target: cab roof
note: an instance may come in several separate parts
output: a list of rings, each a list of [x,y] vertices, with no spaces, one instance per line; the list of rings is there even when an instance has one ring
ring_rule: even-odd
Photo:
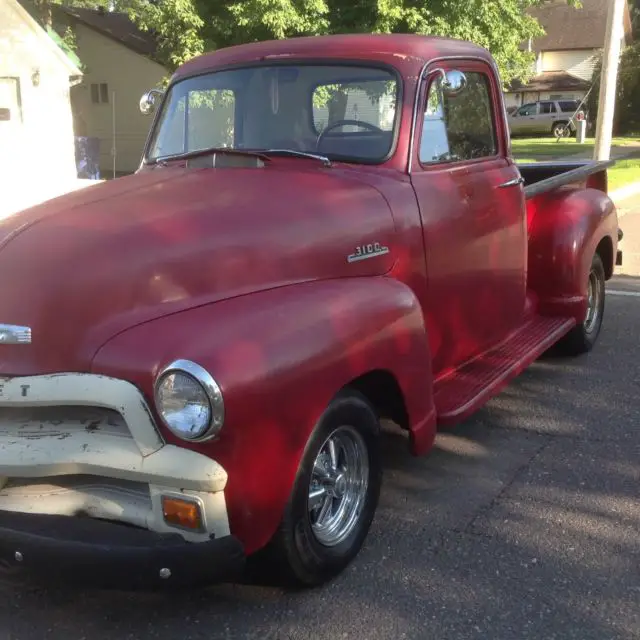
[[[405,70],[420,68],[429,60],[444,57],[462,57],[479,58],[493,65],[493,60],[490,53],[484,48],[466,41],[449,38],[411,34],[350,34],[340,35],[300,37],[277,40],[272,40],[232,46],[199,56],[183,64],[174,74],[172,80],[209,71],[217,68],[247,63],[274,61],[283,61],[289,59],[348,59],[386,63]]]

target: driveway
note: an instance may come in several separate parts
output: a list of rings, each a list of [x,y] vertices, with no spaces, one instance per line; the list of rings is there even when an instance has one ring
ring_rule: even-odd
[[[0,587],[0,639],[124,640],[129,638],[190,639],[394,639],[559,639],[600,640],[640,638],[640,353],[638,349],[638,319],[640,315],[640,279],[621,277],[611,283],[603,332],[595,352],[574,360],[544,357],[467,423],[438,437],[436,449],[427,458],[410,458],[401,435],[385,435],[386,474],[380,508],[367,543],[357,561],[334,583],[313,591],[294,593],[256,584],[224,585],[201,591],[167,595]]]
[[[620,247],[623,251],[623,265],[616,268],[617,273],[635,276],[640,276],[640,193],[634,196],[621,201],[617,204],[619,219],[619,225],[622,229],[624,233],[624,238]]]

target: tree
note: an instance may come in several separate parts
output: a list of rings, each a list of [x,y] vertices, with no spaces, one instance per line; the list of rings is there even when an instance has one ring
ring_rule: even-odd
[[[203,14],[205,25],[203,33],[206,48],[257,40],[305,35],[357,32],[386,33],[414,33],[452,37],[472,41],[489,49],[496,58],[503,80],[507,84],[516,78],[526,82],[533,73],[533,54],[522,49],[521,44],[544,33],[537,20],[527,14],[527,9],[542,4],[547,0],[468,0],[461,2],[446,0],[234,0],[216,3],[211,21]],[[572,5],[579,6],[579,0],[567,0]]]
[[[160,59],[172,69],[203,51],[246,42],[296,36],[358,32],[365,33],[414,33],[452,37],[472,41],[489,49],[496,58],[505,85],[516,79],[526,82],[533,73],[533,56],[521,44],[544,34],[538,22],[526,12],[529,8],[538,6],[549,0],[380,0],[33,0],[40,6],[43,16],[52,3],[86,6],[103,5],[127,12],[140,28],[154,32],[158,40]],[[570,5],[579,6],[581,0],[566,0]]]
[[[618,76],[616,102],[616,106],[614,118],[614,134],[619,135],[640,133],[640,41],[630,46],[625,48],[621,56]],[[594,85],[587,104],[590,122],[595,123],[598,110],[598,99],[600,88],[600,78],[603,60],[599,59],[594,69]]]

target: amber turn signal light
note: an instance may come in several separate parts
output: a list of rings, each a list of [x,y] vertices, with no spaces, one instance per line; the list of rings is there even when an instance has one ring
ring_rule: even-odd
[[[185,500],[163,496],[162,499],[163,515],[166,522],[171,525],[181,527],[195,531],[202,530],[202,519],[200,509],[197,503]]]

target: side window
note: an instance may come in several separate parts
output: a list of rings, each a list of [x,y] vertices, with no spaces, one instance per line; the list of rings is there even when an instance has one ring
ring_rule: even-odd
[[[554,103],[550,102],[543,102],[539,104],[541,108],[540,111],[541,114],[552,114],[556,112],[555,105]]]
[[[579,102],[569,101],[560,101],[559,104],[561,111],[565,113],[572,113],[576,111],[578,107]]]
[[[534,102],[534,104],[530,104],[524,105],[518,110],[517,114],[520,116],[532,116],[537,115],[537,106]]]
[[[430,84],[424,118],[419,157],[423,164],[439,162],[471,160],[495,156],[497,152],[497,141],[493,113],[489,80],[485,74],[476,72],[465,72],[467,83],[463,91],[454,96],[443,93],[441,78],[436,79]]]

